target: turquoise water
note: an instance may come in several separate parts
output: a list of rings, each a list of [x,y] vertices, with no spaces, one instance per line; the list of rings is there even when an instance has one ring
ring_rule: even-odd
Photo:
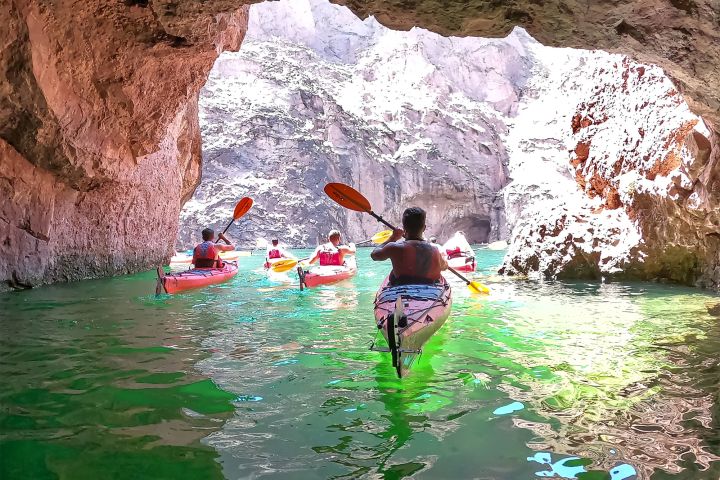
[[[376,334],[371,310],[374,293],[388,266],[369,262],[367,248],[359,254],[360,275],[348,282],[301,293],[293,283],[271,282],[259,268],[263,257],[241,257],[241,273],[230,283],[180,295],[155,298],[153,273],[63,285],[0,295],[0,478],[205,478],[438,478],[527,479],[544,477],[617,480],[639,478],[719,479],[720,475],[719,382],[720,326],[708,311],[720,298],[698,290],[652,284],[537,283],[491,276],[503,253],[480,250],[481,278],[493,289],[490,297],[474,297],[456,283],[452,317],[429,343],[409,377],[398,381],[386,355],[366,349]]]

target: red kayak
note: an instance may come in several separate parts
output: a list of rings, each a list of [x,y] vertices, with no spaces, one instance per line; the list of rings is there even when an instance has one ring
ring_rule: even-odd
[[[304,286],[310,288],[322,285],[335,283],[353,277],[358,271],[355,259],[354,257],[349,257],[345,259],[345,264],[341,266],[318,266],[310,268],[308,271],[303,271],[301,267],[298,267],[298,272],[300,276],[300,282],[301,290]]]
[[[390,286],[387,277],[376,294],[374,305],[374,314],[377,327],[381,329],[389,348],[385,349],[371,346],[371,350],[390,352],[392,356],[392,363],[399,377],[406,376],[416,357],[421,354],[423,346],[430,338],[445,322],[450,315],[452,303],[452,289],[443,277],[440,282],[428,285],[412,285]]]
[[[475,257],[459,256],[448,260],[448,265],[457,271],[462,272],[474,272],[476,269],[476,262]]]
[[[158,268],[158,281],[156,291],[157,294],[164,292],[170,294],[211,285],[222,283],[231,279],[238,273],[238,267],[237,263],[225,262],[223,268],[197,268],[177,273],[165,274],[162,268]]]

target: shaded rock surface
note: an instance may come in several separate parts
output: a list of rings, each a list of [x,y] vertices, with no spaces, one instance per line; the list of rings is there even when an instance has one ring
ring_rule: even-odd
[[[177,211],[197,184],[199,172],[199,138],[194,101],[210,65],[220,49],[238,47],[244,30],[243,2],[226,0],[195,2],[94,0],[83,4],[60,1],[13,0],[0,5],[0,19],[5,27],[0,32],[0,140],[3,144],[0,171],[14,171],[13,177],[2,173],[3,216],[0,220],[0,255],[3,265],[0,279],[34,283],[101,275],[146,267],[168,253],[176,233],[176,219],[163,224],[166,204]],[[346,2],[358,15],[377,14],[380,22],[396,29],[420,25],[443,34],[503,36],[515,25],[524,25],[536,38],[547,44],[611,50],[629,54],[642,61],[662,66],[696,113],[703,115],[712,133],[720,126],[719,4],[712,0],[637,0],[625,2],[520,1],[508,2],[422,0],[401,2],[350,0]],[[93,198],[98,204],[113,205],[142,230],[126,233],[113,218],[87,211],[89,233],[61,232],[60,214],[74,209],[74,202],[55,197],[55,188],[67,189],[68,197]],[[716,192],[719,135],[709,133],[709,143],[699,139],[693,147],[710,154],[696,166],[698,181],[707,192]],[[154,188],[146,183],[141,159],[154,155],[165,158],[157,163],[164,183]],[[165,194],[140,207],[125,193],[139,182],[149,193],[155,189]],[[31,235],[25,225],[41,218],[50,224],[48,240]],[[149,238],[152,233],[157,240],[150,245],[128,237]],[[175,121],[185,117],[185,127],[178,131]],[[23,179],[45,176],[46,181],[28,182]],[[76,259],[65,260],[67,252],[75,252]],[[125,245],[119,253],[112,249]],[[39,185],[48,190],[34,191]]]
[[[166,3],[96,1],[81,5],[65,1],[48,3],[13,1],[2,3],[0,14],[4,26],[0,34],[0,160],[0,280],[17,286],[137,271],[159,264],[168,256],[177,227],[177,213],[199,182],[201,156],[196,96],[220,50],[239,47],[247,24],[247,9],[227,4],[219,12],[193,11],[192,6]]]

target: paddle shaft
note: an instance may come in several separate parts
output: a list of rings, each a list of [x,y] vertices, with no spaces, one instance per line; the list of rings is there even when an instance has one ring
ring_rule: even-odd
[[[448,265],[448,270],[450,271],[469,285],[469,284],[473,283],[472,282],[468,280],[468,279],[453,268],[449,266]]]
[[[368,213],[378,221],[380,222],[389,228],[394,231],[396,228],[392,225],[386,221],[380,216],[375,213],[371,210],[366,213]]]

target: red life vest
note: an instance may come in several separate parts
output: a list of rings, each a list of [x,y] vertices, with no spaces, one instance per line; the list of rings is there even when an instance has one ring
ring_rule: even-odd
[[[446,249],[446,252],[449,258],[454,258],[462,255],[462,252],[459,246],[454,249]]]
[[[272,249],[268,251],[268,258],[270,259],[274,259],[283,258],[279,249]]]
[[[222,268],[222,262],[216,260],[218,253],[213,242],[209,241],[204,242],[199,244],[194,248],[193,255],[195,268]]]
[[[334,247],[330,248],[324,245],[323,249],[319,253],[319,264],[322,266],[338,266],[342,264],[340,258],[340,252]]]

